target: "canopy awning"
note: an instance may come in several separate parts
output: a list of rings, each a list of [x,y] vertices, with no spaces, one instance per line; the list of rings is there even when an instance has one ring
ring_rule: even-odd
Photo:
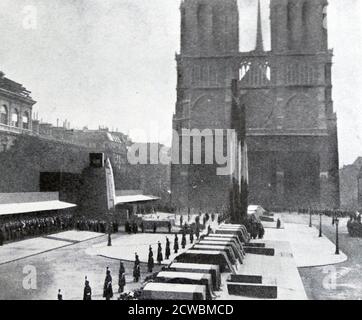
[[[20,203],[12,203],[0,204],[0,215],[9,215],[25,213],[38,212],[54,210],[59,210],[76,207],[75,204],[65,202],[57,200],[53,200],[51,201],[28,202]]]
[[[118,196],[117,195],[115,204],[118,205],[118,204],[135,203],[140,202],[155,201],[160,199],[159,197],[142,195],[125,195],[123,196]]]

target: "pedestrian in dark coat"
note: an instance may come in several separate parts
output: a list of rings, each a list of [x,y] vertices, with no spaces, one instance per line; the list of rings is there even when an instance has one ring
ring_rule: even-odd
[[[157,229],[157,225],[155,222],[153,225],[153,232],[156,233]]]
[[[182,249],[185,249],[186,243],[186,236],[185,232],[183,232],[182,237],[181,243]]]
[[[144,226],[144,222],[142,220],[141,225],[141,230],[143,234],[145,230]]]
[[[152,273],[154,265],[154,261],[152,248],[150,245],[149,249],[148,262],[148,272],[151,273]]]
[[[172,226],[170,220],[168,223],[168,232],[171,233]]]
[[[174,253],[177,254],[178,252],[179,247],[177,234],[175,234],[174,245]]]
[[[89,284],[89,282],[86,277],[85,285],[84,289],[83,300],[92,300],[92,292],[91,288]]]
[[[165,259],[168,260],[170,256],[170,242],[168,238],[166,236],[166,242],[165,255]]]
[[[158,242],[158,246],[157,259],[159,266],[163,260],[162,247],[160,242]]]
[[[281,227],[281,222],[279,218],[277,220],[277,229],[280,229]]]
[[[180,226],[182,229],[183,223],[183,217],[181,214],[180,219]]]
[[[123,292],[123,288],[121,288],[120,284],[122,281],[121,282],[122,276],[125,280],[125,268],[123,263],[121,260],[120,264],[119,273],[119,278],[118,282],[119,286],[118,292],[120,293]]]
[[[103,293],[103,297],[107,299],[105,300],[110,300],[113,296],[112,280],[111,273],[108,267],[107,266],[106,277],[104,283]]]

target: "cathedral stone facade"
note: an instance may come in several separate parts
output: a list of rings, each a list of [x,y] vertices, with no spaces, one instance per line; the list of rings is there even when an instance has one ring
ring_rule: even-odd
[[[246,121],[246,141],[248,152],[247,174],[243,173],[248,179],[248,196],[250,204],[258,204],[268,208],[339,208],[339,181],[337,127],[332,98],[332,51],[328,49],[327,12],[327,0],[270,0],[271,51],[264,50],[260,6],[256,16],[257,30],[255,50],[248,52],[239,52],[239,22],[237,0],[184,0],[181,5],[181,53],[177,56],[178,72],[178,95],[173,124],[176,131],[180,132],[181,128],[223,128],[242,127]],[[218,181],[213,170],[208,171],[203,167],[172,165],[172,196],[175,206],[197,207],[196,197],[200,208],[227,205],[226,194],[231,180]],[[231,110],[235,99],[238,113],[235,117]],[[204,181],[205,187],[199,188],[195,180]],[[233,93],[233,80],[237,81]]]

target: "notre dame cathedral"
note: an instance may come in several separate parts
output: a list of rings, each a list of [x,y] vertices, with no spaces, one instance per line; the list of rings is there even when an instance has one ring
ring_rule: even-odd
[[[264,50],[260,3],[256,14],[257,31],[255,50],[248,52],[239,52],[239,41],[243,41],[243,34],[239,35],[239,12],[236,0],[183,0],[181,4],[181,53],[176,56],[178,77],[176,110],[173,119],[173,129],[181,137],[184,129],[224,129],[237,128],[239,148],[236,152],[240,155],[238,173],[220,177],[215,174],[215,166],[203,163],[198,165],[173,164],[171,172],[172,202],[175,207],[189,210],[225,210],[242,199],[241,193],[248,193],[248,204],[257,204],[270,209],[278,210],[288,208],[339,208],[339,192],[338,149],[336,115],[333,110],[331,73],[333,51],[328,49],[327,10],[327,0],[270,0],[271,51]],[[179,139],[173,140],[173,154],[179,147]],[[248,192],[242,185],[243,178],[248,182]],[[242,156],[245,152],[247,145],[247,159]]]

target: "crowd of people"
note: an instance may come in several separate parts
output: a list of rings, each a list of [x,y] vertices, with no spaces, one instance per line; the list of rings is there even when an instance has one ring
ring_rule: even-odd
[[[107,225],[108,227],[108,221],[104,219],[89,218],[83,217],[75,217],[71,214],[63,214],[55,213],[51,214],[47,213],[38,213],[34,214],[22,215],[3,217],[0,221],[0,247],[6,242],[10,242],[22,240],[33,237],[37,237],[74,229],[81,231],[90,231],[102,233],[108,232]],[[119,222],[114,218],[110,223],[111,233],[118,233]]]
[[[31,237],[35,237],[68,230],[73,229],[74,226],[73,215],[69,214],[44,214],[38,213],[35,215],[21,215],[5,217],[0,220],[0,247],[4,242],[8,242],[22,240]]]
[[[119,228],[119,222],[115,219],[108,221],[106,219],[96,218],[89,218],[82,216],[84,217],[75,218],[75,222],[74,226],[76,230],[83,231],[89,231],[101,233],[107,233],[108,231],[107,227],[109,222],[110,224],[112,234],[113,233],[117,233]]]

